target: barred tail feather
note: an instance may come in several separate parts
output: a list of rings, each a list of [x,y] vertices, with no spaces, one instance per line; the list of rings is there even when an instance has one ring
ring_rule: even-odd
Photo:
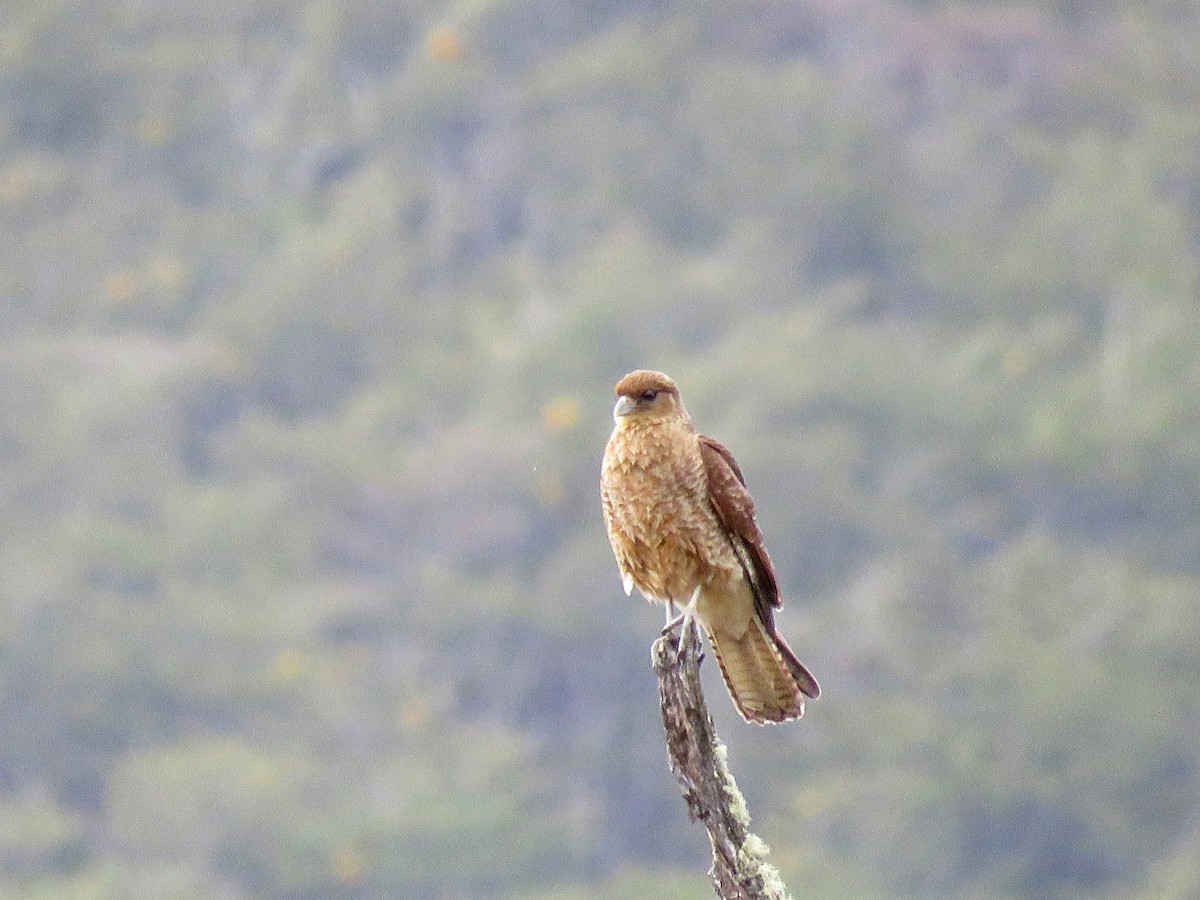
[[[783,637],[776,632],[773,636],[775,644],[801,692],[814,700],[820,696],[820,687],[816,679],[805,666],[801,663]]]
[[[712,628],[706,629],[725,682],[735,706],[745,720],[761,724],[787,721],[800,718],[804,712],[804,693],[815,698],[820,691],[816,681],[777,634],[769,634],[761,621],[755,615],[741,635]]]

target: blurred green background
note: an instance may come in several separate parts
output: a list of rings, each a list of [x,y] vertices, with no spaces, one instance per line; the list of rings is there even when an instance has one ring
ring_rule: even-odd
[[[709,696],[760,833],[796,897],[1092,898],[1146,900],[1200,897],[1200,256],[1200,10],[1195,3],[714,0],[346,0],[336,3],[10,0],[0,25],[0,898],[678,900],[707,897],[708,848],[668,776],[648,651],[662,612],[623,594],[601,523],[596,486],[616,379],[637,366],[670,371],[700,428],[728,444],[745,470],[787,598],[780,627],[826,689],[801,723],[763,730],[739,722],[709,664]]]

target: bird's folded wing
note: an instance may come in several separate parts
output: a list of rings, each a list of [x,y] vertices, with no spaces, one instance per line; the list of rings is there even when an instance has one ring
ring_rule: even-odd
[[[755,508],[753,500],[745,487],[740,469],[729,450],[712,438],[700,435],[699,443],[707,475],[710,503],[718,519],[728,535],[754,593],[756,605],[760,618],[773,630],[773,609],[781,605],[776,574],[764,545],[762,535],[754,519]]]

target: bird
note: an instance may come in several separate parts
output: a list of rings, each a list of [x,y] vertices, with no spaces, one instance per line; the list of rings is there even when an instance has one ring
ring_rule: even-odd
[[[744,720],[764,725],[801,718],[805,697],[817,699],[821,687],[775,628],[774,610],[782,606],[777,576],[755,519],[755,507],[738,464],[727,447],[695,430],[674,380],[660,371],[638,370],[625,375],[615,386],[614,428],[602,456],[600,487],[603,516],[626,596],[636,587],[647,600],[666,603],[668,624],[663,633],[681,625],[685,633],[693,616],[701,624],[713,649],[733,704]],[[683,607],[682,616],[672,619],[675,605]]]

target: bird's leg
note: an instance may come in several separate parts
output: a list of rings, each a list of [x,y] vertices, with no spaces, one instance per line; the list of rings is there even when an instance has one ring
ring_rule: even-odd
[[[668,601],[668,621],[662,632],[664,636],[679,626],[681,637],[686,636],[687,629],[694,617],[696,607],[701,591],[701,586],[697,586],[688,602],[684,607],[682,614],[673,618],[669,618],[674,605],[672,601]]]
[[[681,638],[686,640],[694,620],[697,605],[701,592],[701,586],[697,585],[683,612],[682,617]]]
[[[675,615],[675,602],[669,599],[666,604],[666,623],[660,633],[665,636],[683,624],[683,614]]]

